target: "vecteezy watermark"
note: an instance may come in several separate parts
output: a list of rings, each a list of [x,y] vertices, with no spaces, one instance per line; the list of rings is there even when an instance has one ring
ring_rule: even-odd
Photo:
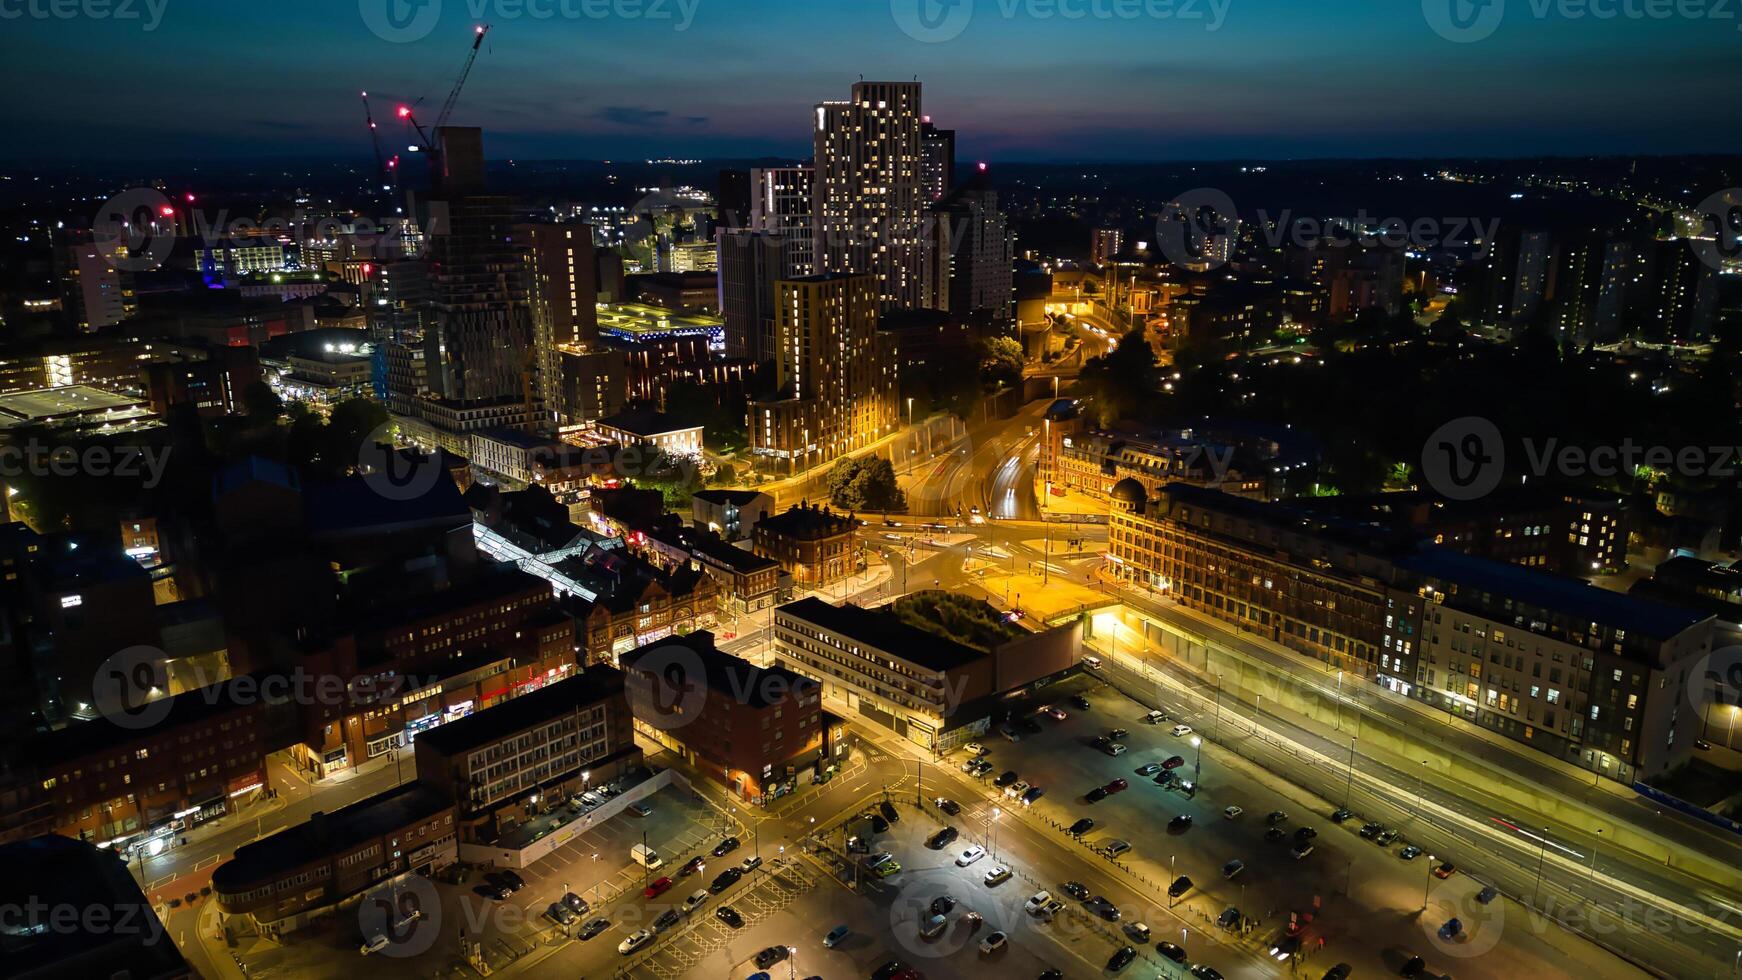
[[[171,447],[152,447],[89,445],[79,448],[66,445],[50,445],[31,439],[15,444],[0,444],[0,477],[53,477],[68,478],[78,476],[100,478],[139,479],[144,489],[154,489],[161,482]]]
[[[1712,706],[1726,706],[1742,711],[1742,646],[1728,645],[1714,650],[1698,659],[1688,670],[1685,683],[1688,701],[1696,716],[1703,718]]]
[[[396,427],[393,423],[385,423],[371,431],[359,444],[357,470],[369,488],[385,499],[401,502],[420,499],[430,492],[439,480],[445,467],[440,452],[426,454],[412,449],[400,449],[393,444]]]
[[[395,702],[407,695],[435,687],[438,677],[398,673],[385,677],[369,674],[348,678],[337,674],[308,672],[299,668],[285,673],[211,678],[195,664],[184,677],[183,687],[208,705],[280,704],[348,708],[360,708]],[[92,703],[98,712],[118,727],[136,730],[152,727],[165,720],[171,709],[169,657],[161,648],[144,645],[127,648],[107,658],[92,675]]]
[[[1233,0],[978,0],[979,4],[996,8],[997,16],[1007,21],[1022,18],[1039,21],[1175,21],[1202,25],[1206,32],[1218,31],[1225,22]],[[898,27],[908,36],[923,43],[941,43],[960,37],[975,15],[976,0],[890,0],[891,14]]]
[[[682,642],[664,642],[636,655],[626,664],[625,691],[635,717],[663,731],[673,731],[695,722],[705,708],[710,687],[725,686],[716,692],[740,704],[778,704],[790,698],[804,700],[817,695],[817,682],[776,671],[757,670],[746,665],[718,664],[711,675],[698,652]]]
[[[1640,444],[1628,437],[1619,443],[1590,446],[1567,444],[1556,438],[1541,440],[1526,437],[1522,442],[1525,475],[1538,479],[1551,476],[1570,478],[1629,478],[1648,473],[1673,474],[1692,479],[1734,480],[1742,475],[1742,445],[1674,446]],[[1457,500],[1474,500],[1492,492],[1506,478],[1508,453],[1498,427],[1488,419],[1472,416],[1448,421],[1427,438],[1423,448],[1422,471],[1429,485],[1440,495]]]
[[[1256,215],[1261,235],[1272,249],[1290,245],[1306,249],[1351,247],[1430,250],[1442,247],[1471,248],[1475,259],[1484,259],[1490,250],[1500,222],[1497,217],[1488,221],[1468,216],[1403,218],[1399,217],[1375,218],[1362,209],[1352,217],[1330,217],[1298,216],[1287,208],[1276,215],[1260,208]]]
[[[69,20],[82,19],[131,23],[139,22],[143,32],[153,32],[161,23],[169,0],[0,0],[0,21],[25,19],[40,20]]]
[[[1723,272],[1742,264],[1742,188],[1729,188],[1710,195],[1697,209],[1696,216],[1702,228],[1690,242],[1694,252],[1708,267]]]
[[[636,20],[671,23],[675,32],[687,31],[694,21],[702,0],[464,0],[463,6],[471,21],[507,21],[524,19],[537,21]],[[365,24],[373,34],[390,43],[406,43],[421,40],[435,29],[443,13],[443,0],[358,0],[359,12]]]
[[[1421,0],[1424,18],[1437,35],[1456,43],[1475,43],[1493,36],[1505,20],[1509,3],[1535,20],[1655,21],[1692,20],[1736,23],[1742,29],[1735,0]]]
[[[1425,442],[1421,461],[1423,473],[1431,488],[1448,499],[1463,501],[1479,499],[1497,489],[1505,471],[1505,445],[1497,426],[1488,419],[1470,416],[1448,421],[1435,430]]]
[[[392,885],[369,892],[358,905],[357,914],[359,930],[364,939],[364,949],[396,958],[416,957],[430,949],[438,937],[443,918],[440,896],[432,882],[422,876],[412,875]]]
[[[164,934],[164,925],[147,903],[106,903],[95,901],[83,904],[47,901],[32,893],[22,902],[0,903],[0,929],[10,936],[25,936],[43,933],[89,937],[141,936],[146,945],[156,944]]]
[[[1156,235],[1158,246],[1170,262],[1183,268],[1214,269],[1226,264],[1231,258],[1238,231],[1238,215],[1233,200],[1218,188],[1196,188],[1178,195],[1165,206],[1157,220]]]

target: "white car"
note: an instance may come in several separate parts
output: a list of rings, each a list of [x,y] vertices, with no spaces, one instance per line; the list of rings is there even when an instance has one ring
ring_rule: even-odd
[[[1232,805],[1225,808],[1223,814],[1226,819],[1231,820],[1238,818],[1244,812],[1242,808],[1238,806]]]
[[[692,911],[706,901],[709,896],[707,889],[702,889],[696,891],[686,898],[683,905],[683,911],[687,913]]]
[[[1019,780],[1004,789],[1007,797],[1014,798],[1022,796],[1030,788],[1030,784],[1023,780]]]
[[[386,934],[377,933],[369,937],[360,947],[360,953],[366,955],[383,951],[391,944]]]
[[[1190,725],[1180,724],[1176,724],[1171,730],[1171,734],[1176,737],[1182,737],[1191,734],[1193,730]]]
[[[988,750],[982,743],[976,742],[969,742],[963,748],[970,754],[977,757],[987,754]]]
[[[1147,777],[1153,776],[1161,771],[1162,767],[1159,763],[1151,762],[1138,767],[1135,771],[1136,775]]]
[[[976,862],[984,856],[986,852],[982,846],[976,844],[968,847],[955,859],[956,866],[966,867]]]
[[[1024,906],[1024,911],[1031,916],[1038,915],[1045,906],[1052,901],[1052,897],[1048,891],[1042,890],[1037,892],[1028,899]]]
[[[984,884],[989,887],[995,886],[1009,880],[1012,876],[1010,869],[999,864],[988,871],[984,877]]]
[[[1105,752],[1112,756],[1117,756],[1126,752],[1127,748],[1123,743],[1113,742],[1106,747]]]
[[[1005,946],[1007,941],[1007,935],[1002,931],[994,931],[981,941],[979,948],[982,954],[989,954]]]
[[[618,945],[619,954],[628,955],[644,947],[653,941],[654,933],[647,929],[640,929],[631,934]]]

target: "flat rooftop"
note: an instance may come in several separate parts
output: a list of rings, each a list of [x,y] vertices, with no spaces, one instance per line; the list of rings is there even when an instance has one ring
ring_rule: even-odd
[[[849,604],[836,606],[814,597],[809,597],[778,607],[777,611],[809,622],[846,638],[856,640],[929,670],[943,672],[964,666],[988,655],[965,645],[907,624],[889,611],[867,609]]]
[[[139,415],[142,405],[141,399],[86,385],[72,385],[17,392],[0,396],[0,417],[22,422],[38,422],[103,413],[125,416]]]
[[[271,881],[285,873],[422,821],[453,806],[434,790],[415,781],[404,785],[296,825],[236,849],[233,858],[213,871],[213,885],[221,891],[235,892],[260,882]]]
[[[425,745],[448,757],[493,744],[556,717],[620,694],[623,689],[623,672],[607,665],[591,665],[575,676],[493,706],[419,734],[417,740],[420,751]]]
[[[685,332],[710,334],[723,331],[725,322],[721,317],[698,313],[681,312],[658,306],[640,303],[620,303],[616,304],[597,304],[597,317],[600,330],[631,336],[664,334]]]

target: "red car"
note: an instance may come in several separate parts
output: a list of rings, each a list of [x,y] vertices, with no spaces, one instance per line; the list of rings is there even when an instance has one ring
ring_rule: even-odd
[[[1102,787],[1109,793],[1116,793],[1125,790],[1128,786],[1128,782],[1123,778],[1118,778]]]
[[[653,882],[644,889],[644,897],[648,899],[655,898],[667,890],[672,886],[673,882],[670,877],[661,877]]]
[[[1184,762],[1183,758],[1176,755],[1166,760],[1162,763],[1163,769],[1172,770],[1183,766]]]

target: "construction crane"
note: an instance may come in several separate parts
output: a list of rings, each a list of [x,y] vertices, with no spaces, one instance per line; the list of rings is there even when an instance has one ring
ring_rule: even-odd
[[[360,95],[364,107],[376,162],[376,171],[381,181],[381,190],[391,190],[397,188],[397,155],[390,160],[384,160],[379,140],[378,127],[373,119],[367,92],[363,91]]]
[[[458,78],[449,93],[437,118],[434,129],[438,131],[448,122],[470,73],[484,39],[490,29],[490,25],[479,25],[474,27],[474,40]],[[421,149],[430,155],[432,176],[440,171],[440,165],[436,157],[440,150],[430,131],[425,130],[415,116],[412,106],[400,105],[397,111],[399,117],[407,122],[419,135]],[[415,152],[419,147],[411,147]]]

